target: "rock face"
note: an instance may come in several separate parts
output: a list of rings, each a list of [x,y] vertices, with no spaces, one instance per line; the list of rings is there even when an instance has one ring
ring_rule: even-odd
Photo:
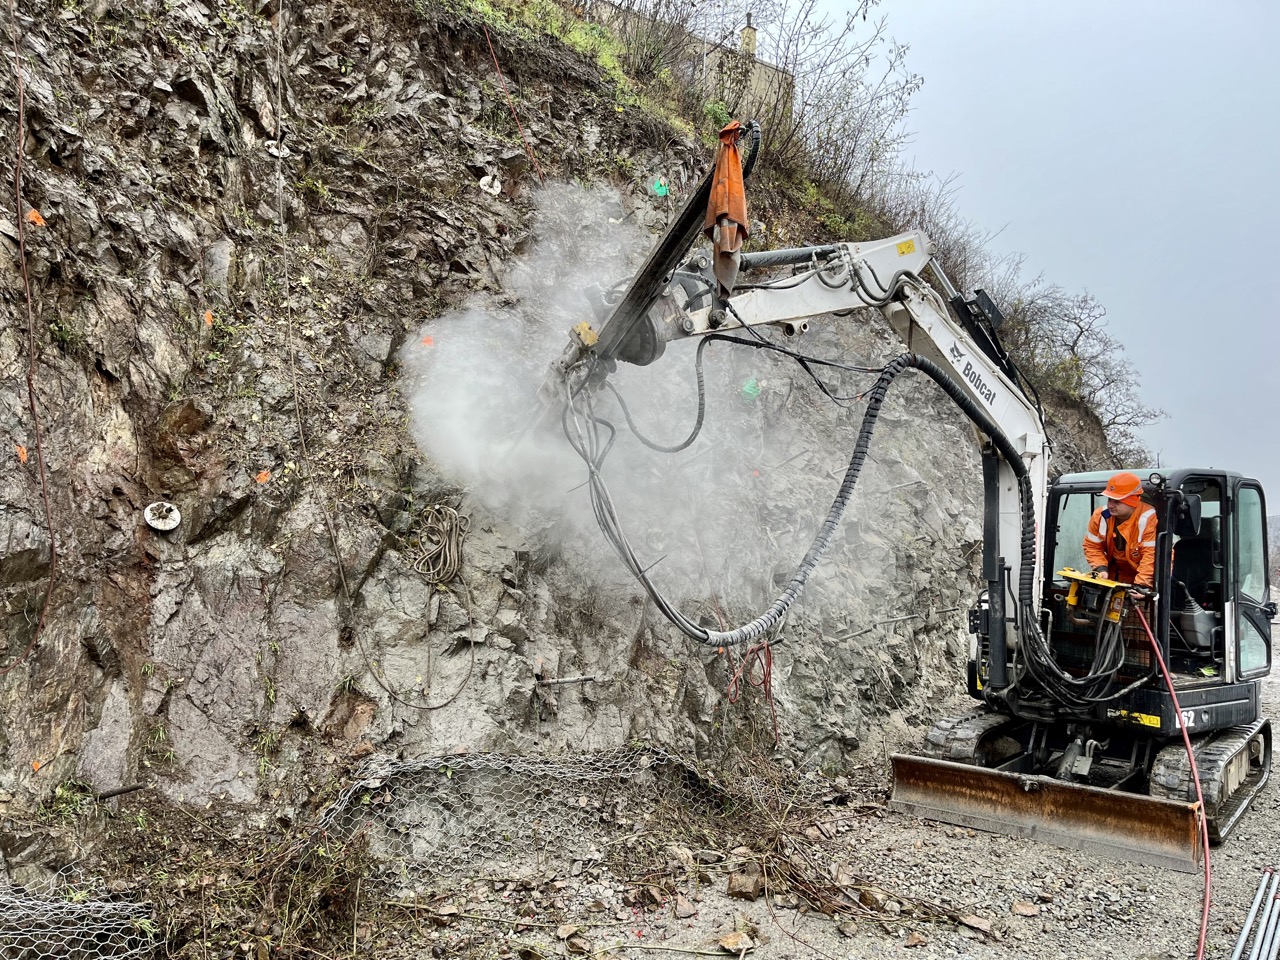
[[[465,319],[464,303],[502,304],[513,265],[538,238],[539,184],[477,24],[407,5],[131,3],[70,8],[29,0],[0,25],[4,50],[18,34],[24,88],[22,198],[39,216],[1,220],[0,434],[8,438],[0,479],[0,646],[9,664],[31,640],[56,558],[56,581],[38,645],[0,681],[0,795],[27,803],[72,777],[101,792],[145,779],[177,799],[252,801],[288,790],[305,762],[378,750],[428,756],[453,750],[580,751],[646,738],[711,760],[742,737],[772,746],[769,712],[744,670],[737,705],[725,696],[739,665],[722,652],[695,648],[658,615],[588,524],[510,515],[414,444],[406,372],[406,351]],[[911,717],[961,681],[965,617],[979,560],[980,470],[972,433],[933,385],[908,375],[890,397],[842,533],[791,616],[769,667],[783,748],[801,764],[843,764],[892,709]],[[691,615],[740,622],[765,606],[801,556],[837,489],[862,412],[830,404],[793,363],[726,350],[709,354],[709,434],[674,470],[657,458],[637,469],[655,480],[636,510],[637,540],[676,596]],[[622,115],[592,66],[563,48],[494,31],[495,49],[542,177],[610,188],[617,221],[651,230],[664,224],[707,153],[631,107]],[[876,365],[900,351],[873,317],[816,323],[804,350]],[[436,586],[423,574],[425,509],[455,505],[466,518],[460,578]],[[671,435],[692,421],[691,350],[663,360],[681,373],[653,432]],[[160,499],[177,504],[184,519],[169,533],[148,528],[142,511]],[[3,98],[0,141],[17,143],[16,97]],[[31,362],[40,429],[29,414],[25,373]],[[676,196],[656,199],[642,187],[664,175]],[[38,467],[43,459],[52,527],[50,540]],[[832,380],[851,394],[867,377]],[[651,515],[702,518],[674,526]]]

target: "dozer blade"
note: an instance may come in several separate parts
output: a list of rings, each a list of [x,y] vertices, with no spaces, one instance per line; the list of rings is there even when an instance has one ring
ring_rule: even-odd
[[[889,808],[897,812],[1002,834],[1025,837],[1065,847],[1185,872],[1197,871],[1202,853],[1198,820],[1198,804],[1189,804],[1064,782],[1045,776],[1008,773],[960,763],[896,754],[892,758],[894,782]]]

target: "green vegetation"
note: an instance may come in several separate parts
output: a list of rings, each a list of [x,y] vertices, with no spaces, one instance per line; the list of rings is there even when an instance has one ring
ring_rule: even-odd
[[[721,129],[733,119],[723,100],[713,99],[704,103],[703,112],[704,116],[710,125],[717,129]]]
[[[640,108],[661,119],[679,122],[650,91],[633,81],[624,68],[627,50],[622,40],[603,24],[584,20],[572,6],[550,0],[415,0],[417,12],[425,15],[433,8],[444,8],[460,15],[478,20],[486,27],[528,42],[539,43],[549,37],[559,41],[569,50],[594,64],[611,90],[615,106],[620,110],[630,107]]]
[[[68,821],[78,819],[93,810],[96,805],[96,798],[91,788],[84,783],[71,778],[56,785],[52,797],[42,805],[42,811],[48,820]]]
[[[60,313],[49,323],[50,339],[64,354],[73,355],[83,351],[88,344],[83,330],[74,317]]]

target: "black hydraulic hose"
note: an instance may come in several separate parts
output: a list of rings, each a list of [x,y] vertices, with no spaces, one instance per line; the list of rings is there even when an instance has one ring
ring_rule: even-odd
[[[677,444],[669,446],[661,445],[645,437],[637,427],[632,417],[628,406],[616,388],[606,380],[605,385],[614,395],[632,432],[643,445],[658,452],[669,453],[679,452],[690,446],[699,435],[703,425],[706,405],[705,382],[703,367],[703,354],[706,347],[713,340],[707,337],[699,343],[695,356],[695,363],[698,403],[695,423],[689,435],[682,441]]]
[[[913,354],[902,354],[889,363],[867,394],[867,406],[857,440],[843,479],[826,517],[805,556],[782,593],[764,613],[748,623],[729,631],[705,631],[704,642],[719,645],[734,645],[758,640],[775,628],[803,588],[809,576],[827,550],[853,492],[865,460],[871,437],[889,386],[903,370],[915,365],[912,361],[925,359]]]
[[[720,647],[757,641],[776,627],[806,584],[808,578],[829,547],[858,480],[888,387],[905,370],[914,366],[931,377],[993,442],[1018,475],[1022,506],[1022,566],[1019,588],[1019,602],[1021,608],[1030,609],[1034,580],[1034,518],[1028,470],[1015,449],[991,417],[955,383],[950,374],[923,356],[906,352],[886,365],[874,385],[866,392],[867,408],[843,479],[822,525],[786,588],[763,614],[743,625],[728,631],[708,630],[678,613],[649,579],[647,569],[640,568],[622,533],[612,504],[598,472],[604,457],[594,455],[574,444],[588,462],[597,517],[612,545],[664,614],[685,634],[701,643]]]
[[[744,625],[725,631],[708,630],[677,611],[650,580],[648,567],[642,569],[626,538],[599,469],[612,443],[612,426],[588,412],[587,422],[609,427],[611,439],[600,449],[595,441],[585,444],[574,442],[568,431],[568,412],[573,406],[573,392],[568,393],[569,406],[564,423],[566,434],[588,465],[593,505],[603,532],[626,566],[641,583],[662,613],[687,636],[705,645],[726,646],[758,641],[777,627],[829,547],[858,480],[888,387],[904,370],[914,367],[929,376],[989,439],[1017,477],[1021,517],[1020,567],[1016,612],[1028,670],[1050,696],[1066,704],[1083,705],[1111,700],[1146,681],[1143,677],[1117,692],[1099,696],[1099,687],[1110,686],[1110,678],[1093,672],[1082,678],[1073,677],[1057,666],[1034,614],[1035,516],[1029,471],[1020,453],[989,414],[954,379],[952,373],[918,354],[905,353],[886,364],[874,385],[866,392],[867,406],[847,470],[823,523],[788,585],[764,613]],[[766,343],[713,335],[704,340],[723,339],[758,347],[775,347]],[[1123,652],[1122,643],[1101,658],[1106,665]],[[701,426],[701,413],[693,437]]]
[[[809,576],[828,548],[857,482],[888,387],[903,370],[913,367],[929,375],[980,429],[989,436],[1018,476],[1023,507],[1022,566],[1020,573],[1019,604],[1029,607],[1034,588],[1034,516],[1028,471],[1020,456],[995,422],[954,380],[951,375],[925,357],[909,353],[900,355],[888,364],[867,395],[867,406],[857,440],[844,477],[826,518],[788,585],[767,611],[752,621],[731,631],[705,631],[705,642],[726,645],[755,641],[774,628],[802,590]]]
[[[938,385],[991,441],[1017,478],[1021,516],[1020,561],[1016,623],[1027,650],[1026,661],[1033,674],[1050,695],[1065,703],[1091,703],[1113,699],[1126,691],[1121,691],[1105,696],[1097,696],[1097,678],[1088,678],[1081,682],[1058,667],[1036,620],[1034,609],[1035,577],[1035,540],[1036,530],[1033,495],[1029,471],[1020,453],[987,412],[967,394],[949,371],[945,371],[928,359],[914,355],[902,355],[911,358],[911,365],[930,376]],[[1145,678],[1130,685],[1126,690],[1145,682]]]
[[[762,137],[761,123],[754,119],[746,122],[743,135],[750,137],[746,159],[743,165],[743,180],[749,178],[754,169],[759,156]]]

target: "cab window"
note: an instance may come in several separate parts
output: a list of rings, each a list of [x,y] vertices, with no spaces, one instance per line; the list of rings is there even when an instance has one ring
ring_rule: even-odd
[[[1265,539],[1265,521],[1260,493],[1256,488],[1242,487],[1239,492],[1238,535],[1239,588],[1242,598],[1261,604],[1267,602],[1267,587]]]
[[[1058,571],[1068,567],[1080,571],[1088,571],[1090,566],[1083,553],[1083,538],[1088,529],[1089,519],[1102,497],[1087,493],[1070,493],[1062,496],[1058,505],[1056,542],[1051,566],[1047,572],[1049,577],[1056,577]]]
[[[1201,523],[1199,531],[1195,535],[1175,538],[1172,559],[1173,606],[1180,611],[1189,600],[1217,613],[1223,609],[1223,597],[1222,572],[1223,566],[1221,525],[1223,486],[1217,478],[1193,478],[1184,482],[1182,488],[1184,492],[1195,495],[1201,499]]]

